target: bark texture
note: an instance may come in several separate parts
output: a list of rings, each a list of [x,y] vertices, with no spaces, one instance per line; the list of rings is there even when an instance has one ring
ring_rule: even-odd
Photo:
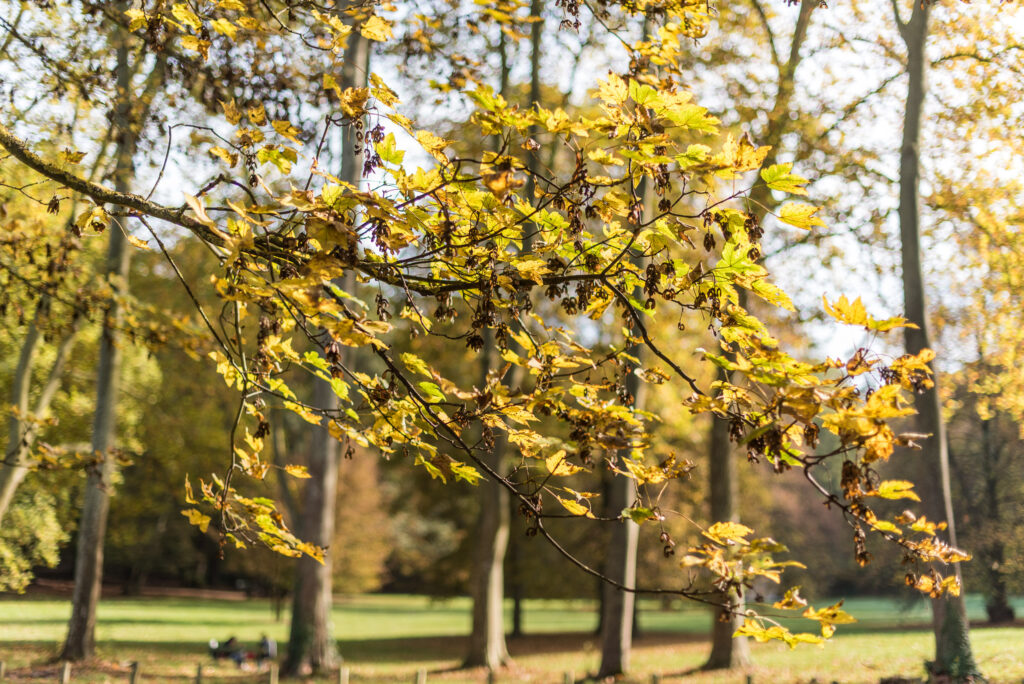
[[[930,346],[930,331],[927,313],[920,245],[920,133],[926,89],[926,48],[929,8],[927,3],[914,3],[910,19],[905,24],[900,20],[898,6],[893,2],[897,22],[907,49],[908,90],[900,157],[899,217],[904,294],[906,317],[919,327],[905,329],[906,353],[915,354]],[[921,489],[925,494],[928,517],[948,522],[947,539],[953,545],[957,544],[951,495],[948,450],[945,427],[941,414],[941,404],[936,379],[936,386],[920,394],[915,404],[918,413],[915,419],[916,431],[932,435],[923,443]],[[977,681],[982,677],[972,654],[963,597],[948,596],[932,600],[935,659],[927,665],[932,678],[955,682]],[[959,575],[959,568],[943,568],[944,574],[953,571]]]

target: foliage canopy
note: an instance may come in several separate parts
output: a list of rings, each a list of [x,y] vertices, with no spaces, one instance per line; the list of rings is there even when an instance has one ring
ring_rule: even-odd
[[[264,479],[273,467],[262,454],[270,431],[269,407],[285,408],[349,446],[358,445],[421,468],[443,481],[495,478],[515,496],[532,533],[559,545],[544,524],[551,517],[579,517],[581,524],[610,524],[626,518],[656,529],[673,555],[655,491],[692,468],[682,457],[648,448],[660,417],[635,409],[626,377],[687,388],[682,410],[721,416],[749,458],[781,472],[799,470],[823,502],[850,522],[858,563],[867,564],[869,533],[899,545],[914,566],[906,581],[932,596],[960,591],[956,580],[923,566],[968,558],[934,537],[939,524],[908,512],[893,516],[876,512],[878,500],[918,499],[908,481],[881,481],[875,466],[920,436],[896,433],[889,422],[911,413],[910,396],[929,382],[931,352],[888,360],[861,349],[852,358],[808,362],[793,358],[741,304],[741,292],[784,310],[793,306],[760,263],[762,231],[749,195],[753,187],[804,197],[806,181],[787,163],[760,170],[769,148],[728,132],[678,81],[681,41],[704,37],[710,16],[704,1],[561,3],[567,31],[588,11],[614,36],[627,67],[595,82],[586,114],[508,101],[479,77],[443,86],[473,108],[462,134],[473,146],[418,126],[381,74],[370,74],[368,88],[339,87],[342,50],[353,31],[384,46],[415,40],[431,22],[403,6],[343,2],[329,11],[315,3],[220,2],[146,3],[103,21],[121,22],[137,36],[141,56],[168,54],[197,70],[250,54],[250,89],[221,95],[219,122],[195,128],[188,155],[204,152],[211,160],[178,159],[189,179],[216,163],[214,179],[188,188],[177,207],[111,189],[79,172],[83,153],[37,154],[10,122],[0,122],[0,143],[18,163],[43,177],[59,201],[72,194],[93,200],[70,231],[135,230],[134,246],[163,248],[156,222],[182,228],[218,254],[220,269],[208,275],[225,303],[219,317],[203,311],[218,372],[240,397],[227,472],[187,484],[188,519],[204,531],[213,523],[238,547],[258,541],[286,555],[323,553],[288,530],[272,499],[242,495],[236,478]],[[742,525],[717,522],[682,558],[682,568],[709,570],[718,588],[747,588],[757,577],[780,583],[785,546]],[[483,380],[441,371],[438,361],[397,348],[406,336],[428,336],[478,352],[493,338],[504,361]],[[774,606],[819,622],[821,634],[796,634],[751,613],[740,633],[760,639],[818,642],[851,618],[837,606],[814,610],[792,589]],[[608,519],[595,515],[594,492],[579,490],[573,475],[604,466],[637,482],[639,504]],[[363,184],[345,183],[334,171],[324,143],[341,129],[355,129],[363,147]],[[259,80],[274,54],[294,54],[294,103],[260,99]],[[880,332],[906,325],[902,319],[875,320],[860,302],[841,298],[824,306],[837,321]],[[718,344],[713,350],[679,348],[664,329],[677,320],[679,328],[699,320]],[[776,209],[778,220],[808,230],[824,224],[813,205],[794,200]],[[328,382],[341,405],[327,412],[301,395],[299,373]],[[480,21],[511,34],[519,4],[479,2]],[[497,472],[480,457],[502,437],[518,450],[512,473]],[[683,570],[675,587],[637,589],[707,600],[711,594]],[[705,381],[684,369],[691,354],[730,372],[731,381]],[[568,174],[544,166],[536,151],[551,144],[574,161]],[[814,476],[835,458],[842,462],[841,491],[832,491]],[[345,346],[367,350],[358,366],[341,353]],[[820,430],[834,434],[835,449],[819,449]],[[642,364],[626,350],[643,345],[651,362]],[[618,343],[601,342],[600,330],[616,330]],[[292,477],[308,476],[300,466],[284,466]]]

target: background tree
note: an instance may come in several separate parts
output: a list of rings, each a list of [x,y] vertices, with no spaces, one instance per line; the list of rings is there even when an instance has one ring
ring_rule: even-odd
[[[930,347],[930,333],[921,263],[920,230],[919,156],[921,123],[924,109],[927,65],[925,48],[928,34],[929,6],[915,4],[906,24],[900,17],[898,4],[893,4],[895,17],[907,50],[908,87],[900,159],[900,194],[899,217],[903,267],[902,276],[907,316],[916,326],[904,329],[907,353],[919,355]],[[938,390],[934,383],[928,383],[917,402],[918,410],[915,425],[922,434],[931,435],[924,443],[925,468],[922,477],[926,491],[932,493],[931,513],[934,519],[946,519],[949,543],[956,547],[957,541],[953,516],[947,441]],[[945,597],[932,600],[935,641],[935,660],[928,666],[934,677],[950,677],[953,681],[972,681],[981,677],[970,647],[965,605],[962,597]]]

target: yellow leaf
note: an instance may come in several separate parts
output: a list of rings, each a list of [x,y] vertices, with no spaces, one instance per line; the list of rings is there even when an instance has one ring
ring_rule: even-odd
[[[383,42],[393,37],[392,28],[390,23],[378,16],[374,15],[369,18],[359,29],[361,34],[366,38],[374,41]]]
[[[81,213],[75,222],[76,227],[81,231],[90,230],[100,233],[106,229],[110,221],[110,216],[103,207],[93,205],[92,207]]]
[[[220,0],[217,4],[218,8],[225,10],[245,11],[246,7],[244,3],[239,0]]]
[[[346,88],[343,92],[339,93],[340,105],[343,112],[351,118],[360,118],[365,112],[365,105],[369,98],[369,88],[361,87],[363,88]],[[327,77],[325,75],[325,82]]]
[[[230,101],[220,101],[220,103],[224,112],[226,120],[232,125],[236,125],[240,122],[242,114],[238,108],[233,97]]]
[[[806,607],[809,603],[799,595],[799,587],[791,587],[786,593],[783,598],[773,604],[774,609],[791,610]]]
[[[299,129],[293,126],[286,120],[276,120],[271,123],[277,133],[290,140],[298,144],[302,143],[297,137]]]
[[[745,537],[753,532],[753,529],[739,523],[727,521],[725,522],[717,522],[710,526],[703,534],[707,537],[716,542],[721,544],[736,543],[747,544]]]
[[[593,517],[593,515],[587,506],[575,500],[556,496],[558,500],[565,509],[572,514],[578,516]]]
[[[880,483],[877,490],[871,493],[872,495],[887,499],[897,499],[906,498],[916,501],[920,501],[919,495],[912,491],[913,483],[905,480],[888,480]]]
[[[284,466],[285,471],[292,476],[301,479],[307,479],[312,478],[305,466],[293,464],[289,464]]]
[[[400,357],[402,361],[409,369],[428,377],[433,377],[429,367],[421,358],[414,354],[410,353],[402,353]]]
[[[202,27],[202,23],[199,17],[184,3],[176,3],[172,8],[171,13],[176,19],[194,30],[199,31]]]
[[[230,152],[226,149],[219,146],[214,146],[209,150],[210,154],[221,159],[230,167],[234,167],[238,160],[238,154]]]
[[[143,240],[130,234],[126,234],[125,236],[128,242],[133,246],[140,249],[147,250],[151,249],[146,241]]]
[[[333,75],[326,73],[323,76],[323,90],[334,90],[339,97],[341,96],[342,90]]]
[[[760,171],[761,177],[769,188],[785,192],[796,195],[808,195],[804,186],[807,184],[808,180],[792,173],[792,163],[774,164]]]
[[[809,230],[815,226],[825,226],[824,222],[815,215],[819,210],[819,208],[807,204],[791,202],[783,205],[778,214],[778,218],[783,222],[798,228]]]
[[[545,464],[548,470],[552,475],[559,476],[568,476],[584,470],[583,468],[567,461],[565,450],[560,450],[545,460]]]
[[[487,172],[482,175],[482,180],[484,184],[492,194],[500,200],[504,200],[511,192],[525,184],[525,180],[516,178],[512,170],[507,169],[494,172]]]
[[[197,526],[202,533],[206,533],[210,522],[210,517],[193,508],[182,510],[182,515],[188,518],[190,524]]]
[[[322,420],[320,416],[311,410],[299,404],[289,401],[285,401],[283,404],[285,408],[296,414],[308,423],[319,426]]]
[[[65,148],[59,155],[62,162],[69,164],[78,164],[86,156],[84,152],[73,151],[67,148]]]
[[[183,193],[185,200],[188,205],[195,213],[200,222],[209,227],[214,228],[216,224],[214,222],[207,214],[204,207],[198,198],[187,193]]]
[[[181,35],[180,40],[183,47],[188,50],[199,53],[204,61],[209,58],[209,53],[210,41],[200,39],[192,35]]]
[[[211,22],[212,27],[219,33],[234,41],[238,28],[225,18],[219,18]]]
[[[127,9],[124,13],[129,19],[129,32],[133,32],[140,28],[146,27],[148,23],[147,17],[143,11],[138,9]]]
[[[615,74],[610,72],[606,81],[599,81],[598,96],[602,101],[608,104],[621,105],[628,99],[628,88],[626,83],[622,78]]]

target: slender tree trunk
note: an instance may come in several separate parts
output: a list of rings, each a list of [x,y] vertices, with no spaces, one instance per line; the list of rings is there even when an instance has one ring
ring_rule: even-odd
[[[310,478],[305,485],[301,531],[304,539],[326,549],[323,564],[305,556],[297,562],[288,648],[283,671],[286,676],[295,676],[308,669],[316,674],[332,669],[337,665],[338,655],[332,632],[331,612],[332,604],[332,556],[339,550],[328,548],[333,540],[336,509],[338,470],[338,442],[329,435],[325,426],[314,429],[310,457]],[[368,76],[370,52],[369,42],[356,31],[349,38],[339,85],[344,88],[365,86]],[[343,129],[340,179],[357,187],[362,176],[362,157],[358,150],[361,145],[354,124]],[[315,388],[316,407],[333,412],[339,406],[337,397],[327,382],[317,380]],[[355,287],[355,277],[346,274],[345,289]]]
[[[310,451],[309,468],[310,477],[305,487],[300,531],[304,540],[326,548],[323,564],[305,556],[297,561],[287,658],[283,670],[289,676],[302,674],[307,670],[318,674],[336,666],[337,653],[332,634],[331,614],[332,602],[332,556],[335,550],[328,548],[333,537],[338,473],[338,442],[327,433],[326,425],[314,429]],[[318,380],[315,385],[315,406],[329,412],[338,409],[338,400],[329,384]]]
[[[111,452],[116,433],[116,409],[120,375],[121,352],[118,338],[123,314],[118,298],[127,292],[129,257],[125,235],[118,226],[110,226],[105,270],[115,292],[105,313],[101,337],[97,372],[96,405],[92,428],[92,450],[99,462],[89,467],[78,536],[72,609],[67,636],[60,656],[62,660],[79,661],[92,656],[95,649],[95,622],[102,581],[104,544],[110,496],[116,471],[116,459]],[[132,123],[131,92],[128,35],[120,28],[116,29],[116,75],[118,98],[112,122],[118,136],[114,180],[115,189],[120,192],[130,192],[134,155],[140,122]],[[119,3],[118,12],[127,8],[127,3]]]
[[[471,630],[467,655],[463,663],[465,667],[485,667],[491,671],[506,664],[509,660],[504,627],[504,562],[510,534],[510,501],[508,492],[500,482],[487,478],[478,485],[479,518],[476,531],[470,586],[470,593],[473,601]],[[492,329],[484,328],[484,345],[481,351],[481,387],[485,386],[487,374],[496,366],[497,350]],[[504,458],[508,443],[503,433],[495,436],[494,444],[490,452],[482,456],[482,460],[494,471],[501,474],[504,468]],[[502,96],[508,97],[509,66],[505,35],[502,31],[499,37],[500,60],[499,91]],[[524,241],[524,250],[529,250],[529,238]]]
[[[727,420],[713,416],[710,449],[709,480],[710,496],[710,521],[715,522],[739,522],[737,499],[738,487],[737,461],[729,437],[729,424]],[[720,594],[714,599],[724,607],[717,611],[712,630],[712,651],[703,669],[724,669],[747,666],[750,662],[750,652],[748,640],[744,638],[733,639],[733,635],[742,622],[741,614],[745,601],[734,589]],[[727,373],[719,371],[720,380],[728,380]]]
[[[983,552],[979,554],[979,559],[986,571],[988,582],[986,601],[986,612],[990,623],[999,623],[1012,622],[1015,617],[1015,612],[1009,601],[1009,596],[1005,573],[1005,542],[1003,536],[999,531],[1002,516],[999,495],[999,487],[1001,473],[998,467],[999,450],[993,443],[992,427],[995,419],[981,420],[981,431],[984,469],[982,474],[985,486],[985,524],[997,531],[992,537]]]
[[[762,164],[762,169],[776,162],[781,141],[789,128],[791,104],[796,82],[795,75],[801,60],[801,49],[806,37],[813,9],[818,5],[817,0],[802,0],[793,32],[787,62],[780,64],[775,100],[768,118],[768,124],[757,143],[771,147]],[[711,428],[709,478],[711,522],[739,521],[738,498],[738,474],[727,421],[714,417]],[[751,660],[748,639],[733,639],[732,635],[742,621],[739,615],[744,608],[744,600],[738,592],[730,591],[720,595],[717,600],[724,606],[717,613],[712,630],[712,651],[703,669],[723,669],[747,666]],[[775,203],[770,190],[762,183],[758,183],[751,194],[753,207],[752,212],[760,222],[766,213]],[[746,291],[740,290],[740,305],[746,309],[747,303]],[[728,379],[722,374],[721,379]]]
[[[500,482],[487,477],[477,486],[480,508],[473,559],[473,569],[471,579],[471,595],[473,599],[472,624],[468,654],[463,664],[467,667],[485,667],[492,670],[501,667],[509,660],[504,631],[504,559],[509,537],[510,515],[510,504],[508,492]],[[492,329],[484,328],[485,343],[481,355],[481,388],[485,385],[487,375],[494,366],[497,353]],[[481,458],[491,469],[500,474],[504,467],[504,453],[508,442],[500,435],[496,435],[493,449]]]
[[[921,259],[919,182],[920,178],[919,144],[925,94],[926,60],[925,48],[928,29],[929,4],[914,2],[910,19],[905,25],[897,18],[907,51],[908,90],[900,159],[899,216],[905,308],[907,318],[919,327],[905,329],[906,352],[914,355],[931,346]],[[925,494],[928,515],[934,519],[943,519],[948,523],[947,533],[949,544],[957,544],[952,504],[946,434],[942,418],[937,375],[934,386],[921,394],[916,403],[918,413],[915,420],[917,431],[932,435],[923,446],[922,490]],[[935,660],[928,665],[933,678],[965,683],[981,676],[972,654],[963,597],[946,596],[932,601],[935,642]],[[951,570],[959,574],[959,568],[955,565]]]
[[[635,595],[631,590],[636,586],[636,568],[639,526],[629,518],[614,524],[606,553],[604,569],[605,576],[630,590],[625,590],[606,582],[602,584],[601,620],[601,662],[597,678],[611,677],[623,674],[629,670],[633,633]],[[609,516],[615,516],[619,512],[634,505],[636,498],[636,482],[630,478],[613,474],[608,483],[607,490],[606,511]],[[626,389],[634,398],[634,405],[638,410],[643,408],[644,386],[636,374],[631,372],[626,377]],[[643,347],[635,346],[629,350],[629,354],[643,361]],[[631,457],[626,449],[617,454],[619,459]]]

